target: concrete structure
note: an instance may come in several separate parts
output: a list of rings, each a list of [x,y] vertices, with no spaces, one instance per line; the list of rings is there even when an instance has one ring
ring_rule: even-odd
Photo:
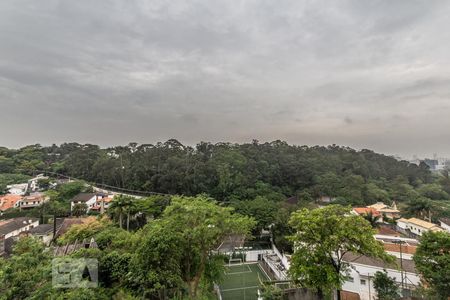
[[[277,280],[287,280],[289,279],[288,275],[288,271],[290,267],[290,263],[291,257],[281,253],[273,243],[271,251],[263,255],[262,258],[263,265],[268,269],[272,277],[273,277]]]
[[[44,179],[48,179],[48,177],[43,174],[40,174],[35,177],[29,180],[28,183],[28,191],[31,192],[35,192],[39,190],[39,180]]]
[[[450,218],[442,218],[438,221],[440,221],[440,224],[442,228],[448,232],[450,232]]]
[[[48,196],[47,198],[43,193],[34,193],[32,194],[24,197],[20,202],[20,209],[29,209],[41,206],[42,204],[48,200]]]
[[[34,227],[39,226],[39,220],[35,218],[21,217],[20,218],[8,219],[9,220],[0,221],[0,256],[4,256],[6,254],[6,247],[8,243],[11,249],[12,238],[16,237],[23,232],[26,232]]]
[[[20,184],[17,184],[7,185],[7,189],[9,194],[20,195],[22,196],[26,194],[28,189],[28,183],[24,183]]]

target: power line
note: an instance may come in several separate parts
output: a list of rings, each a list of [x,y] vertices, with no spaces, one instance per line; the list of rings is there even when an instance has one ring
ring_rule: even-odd
[[[94,187],[106,187],[112,189],[110,190],[126,192],[131,194],[135,193],[133,194],[149,195],[149,196],[153,195],[170,196],[174,196],[175,194],[164,193],[158,192],[147,191],[128,189],[126,188],[114,186],[102,183],[98,183],[70,176],[56,172],[45,170],[33,170],[17,169],[18,171],[22,171],[23,173],[31,171],[41,173],[54,175],[65,178],[70,180],[70,179],[87,182],[90,185]]]

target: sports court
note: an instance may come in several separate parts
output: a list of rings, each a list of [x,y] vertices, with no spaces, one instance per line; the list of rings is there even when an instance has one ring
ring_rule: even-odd
[[[223,300],[257,300],[257,289],[261,286],[263,281],[269,280],[269,278],[261,268],[258,263],[253,263],[249,264],[235,264],[226,266],[226,272],[224,280],[220,287],[220,291]]]

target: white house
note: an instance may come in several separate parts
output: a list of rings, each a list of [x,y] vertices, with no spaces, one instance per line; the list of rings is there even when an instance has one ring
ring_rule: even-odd
[[[438,221],[440,221],[440,224],[442,228],[448,232],[450,232],[450,218],[442,218]]]
[[[93,206],[96,202],[97,198],[95,193],[80,193],[73,198],[72,197],[71,204],[71,210],[73,210],[74,206],[78,204],[86,204],[86,205],[88,209]]]
[[[39,225],[39,219],[35,218],[23,217],[17,217],[19,218],[9,219],[4,221],[0,221],[0,239],[7,239],[7,238],[19,235],[21,232],[25,232]]]
[[[17,236],[22,232],[25,232],[39,225],[39,221],[37,218],[19,217],[17,218],[11,219],[4,221],[0,222],[0,237],[4,237],[2,238],[6,239],[10,237]]]
[[[40,206],[45,202],[49,200],[49,197],[46,196],[42,193],[34,193],[30,195],[23,197],[23,198],[20,202],[20,209],[29,209],[34,208]]]
[[[71,200],[71,210],[73,210],[74,206],[77,204],[85,203],[87,207],[87,211],[99,209],[103,201],[104,208],[108,208],[109,204],[112,200],[112,196],[102,193],[81,193],[77,195]]]
[[[416,289],[419,285],[420,281],[420,277],[415,268],[414,262],[412,259],[417,247],[418,241],[413,239],[396,238],[389,241],[392,237],[379,237],[377,239],[382,241],[386,252],[396,257],[397,265],[389,265],[379,260],[351,253],[346,253],[343,260],[350,265],[348,273],[348,277],[343,286],[342,290],[358,294],[361,300],[373,300],[378,299],[373,284],[373,279],[376,272],[386,270],[389,277],[394,278],[399,287],[403,286],[403,290],[408,291]]]
[[[444,230],[437,225],[420,219],[414,218],[406,219],[402,218],[397,220],[397,226],[401,229],[405,231],[410,232],[416,235],[420,236],[425,232],[432,230],[430,231],[440,231]]]
[[[403,285],[406,290],[413,290],[419,286],[420,280],[420,276],[416,272],[414,262],[411,260],[403,259],[402,262],[403,267],[401,271],[392,266],[389,266],[377,260],[372,259],[368,257],[356,255],[349,253],[347,253],[344,257],[351,267],[349,268],[348,277],[341,290],[359,294],[361,300],[373,300],[378,299],[373,284],[373,278],[376,272],[386,270],[388,274],[388,276],[394,278],[397,284],[401,286],[403,277]],[[399,265],[401,259],[397,259]]]

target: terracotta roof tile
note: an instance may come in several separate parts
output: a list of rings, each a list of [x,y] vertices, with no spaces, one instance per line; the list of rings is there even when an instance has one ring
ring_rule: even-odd
[[[0,211],[4,211],[11,208],[15,206],[16,203],[22,199],[22,196],[18,195],[8,194],[4,196],[1,196],[0,199]]]
[[[361,215],[366,215],[370,213],[374,216],[380,216],[380,214],[376,209],[368,207],[357,207],[352,209],[358,214]]]

